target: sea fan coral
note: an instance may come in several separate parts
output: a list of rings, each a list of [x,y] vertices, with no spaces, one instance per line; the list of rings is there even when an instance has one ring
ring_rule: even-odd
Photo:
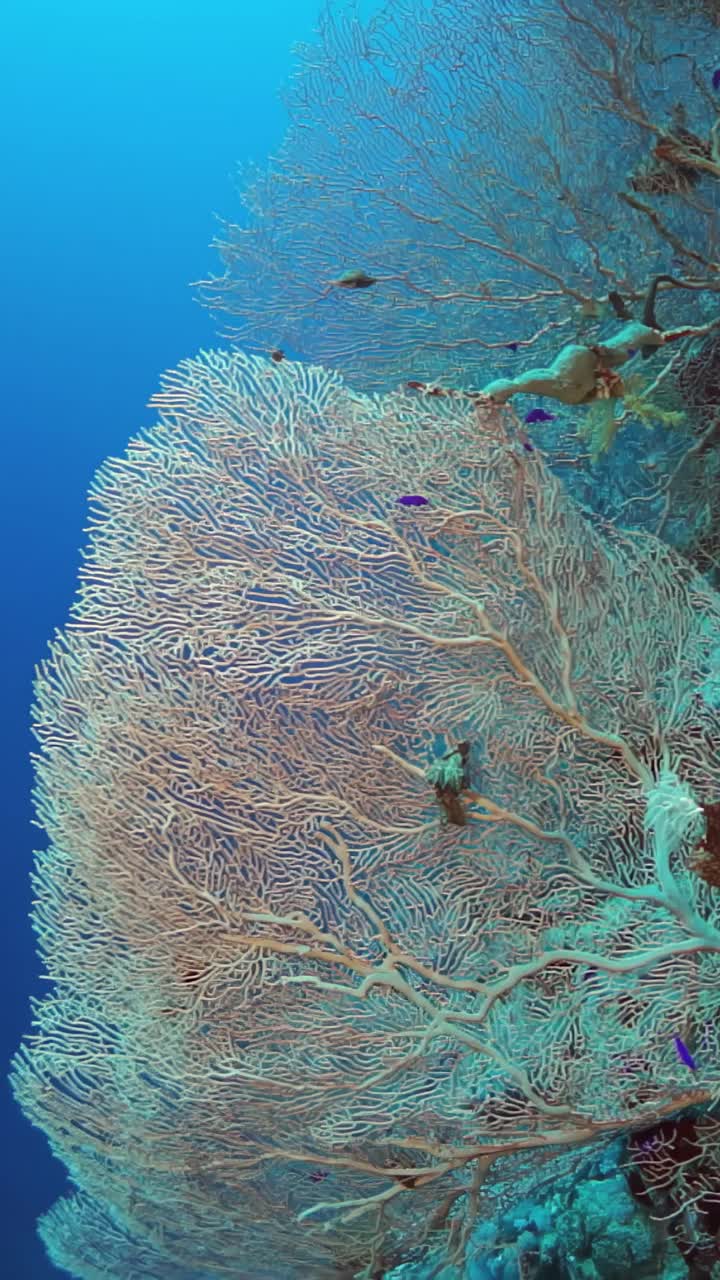
[[[680,848],[642,831],[647,798],[665,759],[676,761],[683,793],[709,804],[720,791],[715,713],[690,694],[710,665],[720,602],[691,569],[654,539],[596,529],[563,494],[539,454],[516,448],[505,411],[404,394],[363,398],[323,370],[212,351],[168,374],[155,401],[161,420],[101,469],[92,489],[91,541],[71,622],[37,677],[37,813],[53,843],[37,860],[35,924],[53,989],[35,1009],[35,1030],[14,1063],[14,1091],[82,1190],[47,1214],[40,1227],[54,1261],[78,1275],[200,1280],[233,1273],[274,1280],[280,1256],[286,1276],[327,1280],[352,1267],[365,1277],[446,1229],[458,1258],[475,1216],[504,1194],[532,1187],[550,1147],[570,1147],[719,1095],[717,1043],[688,1080],[671,1043],[700,999],[718,1025],[718,894],[684,867]],[[427,770],[447,744],[482,743],[478,767],[459,776],[467,823],[443,825]],[[652,1068],[641,1095],[616,1066],[640,1044]],[[428,506],[404,509],[395,499],[406,490],[428,495]]]

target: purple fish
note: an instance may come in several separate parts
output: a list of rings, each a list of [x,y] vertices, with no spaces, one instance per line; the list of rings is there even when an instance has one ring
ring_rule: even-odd
[[[547,422],[555,420],[556,415],[547,412],[540,408],[536,408],[527,413],[524,420],[526,423],[531,424],[541,422]]]
[[[720,91],[720,67],[714,71],[712,79],[712,86],[715,91]]]
[[[519,344],[518,342],[512,342],[505,344],[506,348],[514,353],[518,350]]]
[[[397,499],[397,503],[406,506],[421,506],[428,505],[429,501],[426,497],[419,495],[412,494],[410,495],[405,495]]]
[[[675,1035],[674,1040],[677,1053],[680,1060],[692,1070],[697,1070],[696,1064],[691,1054],[681,1038]]]
[[[637,349],[628,349],[628,357],[634,357],[637,353]]]

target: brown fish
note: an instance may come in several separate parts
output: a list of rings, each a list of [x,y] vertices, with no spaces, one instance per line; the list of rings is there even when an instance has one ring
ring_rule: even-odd
[[[377,282],[377,278],[371,276],[362,270],[352,270],[345,273],[340,277],[329,281],[330,286],[348,289],[368,288]]]

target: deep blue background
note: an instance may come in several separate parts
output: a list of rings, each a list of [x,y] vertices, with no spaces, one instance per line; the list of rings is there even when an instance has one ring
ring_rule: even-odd
[[[188,284],[220,266],[208,245],[216,229],[213,213],[235,216],[234,167],[242,159],[262,160],[281,140],[286,118],[277,93],[292,69],[291,45],[311,37],[321,1],[177,0],[18,0],[4,11],[0,61],[2,276],[0,545],[4,553],[2,747],[4,869],[1,888],[2,1012],[0,1019],[2,1072],[29,1023],[28,996],[42,992],[29,922],[31,852],[43,838],[31,825],[29,712],[33,671],[56,627],[63,626],[74,593],[90,478],[103,457],[123,451],[129,436],[153,417],[145,407],[163,369],[215,342],[212,318],[193,301]],[[34,1221],[64,1189],[63,1168],[50,1156],[45,1138],[25,1122],[5,1082],[1,1097],[0,1271],[6,1280],[39,1280],[56,1275],[34,1234]]]

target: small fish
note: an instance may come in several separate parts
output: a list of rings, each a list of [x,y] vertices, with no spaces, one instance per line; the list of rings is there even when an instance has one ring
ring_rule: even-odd
[[[627,353],[629,358],[630,357],[634,357],[637,353],[637,349],[631,349],[629,348]]]
[[[697,1070],[696,1063],[684,1042],[680,1037],[674,1036],[674,1042],[679,1059],[692,1070]]]
[[[424,496],[411,494],[402,496],[396,500],[398,504],[406,506],[423,506],[429,504],[429,500]]]
[[[319,1170],[314,1170],[309,1175],[308,1180],[314,1183],[318,1183],[324,1181],[329,1175],[329,1171]]]
[[[618,318],[628,321],[633,319],[632,315],[624,301],[621,294],[617,291],[610,291],[608,295],[608,300]]]
[[[509,342],[511,343],[504,344],[506,348],[514,353],[518,350],[519,346],[519,342]]]
[[[527,452],[534,452],[534,447],[528,435],[524,431],[520,430],[518,433],[518,439]]]
[[[269,353],[270,357],[274,362],[279,363],[285,358],[285,354],[283,350],[278,348],[274,348]]]
[[[720,67],[714,71],[712,79],[712,86],[715,91],[720,91]]]
[[[528,412],[525,416],[524,420],[527,424],[531,424],[541,422],[547,422],[555,420],[556,415],[547,412],[539,407]]]
[[[369,275],[364,270],[351,270],[336,279],[329,281],[329,285],[342,288],[351,289],[366,288],[375,284],[377,279]]]

